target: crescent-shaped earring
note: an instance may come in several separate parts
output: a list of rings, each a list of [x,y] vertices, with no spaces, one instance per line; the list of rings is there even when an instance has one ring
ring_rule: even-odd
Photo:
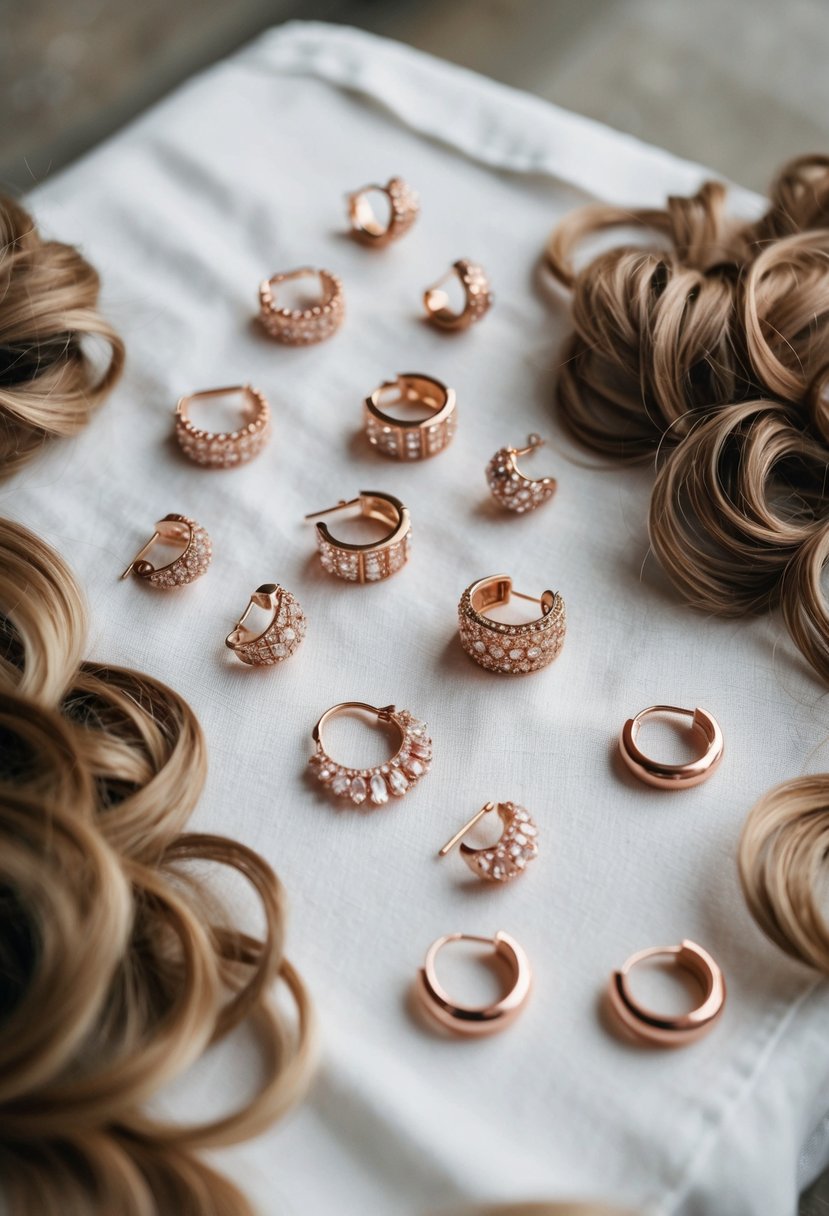
[[[497,503],[505,509],[519,513],[525,513],[535,509],[552,498],[557,488],[557,480],[551,477],[533,479],[526,476],[517,466],[518,458],[534,452],[546,442],[536,433],[528,436],[528,445],[522,448],[505,447],[496,452],[487,466],[486,475],[490,490]]]
[[[537,827],[526,809],[512,802],[495,803],[490,800],[439,850],[438,857],[445,857],[456,844],[460,843],[460,853],[467,865],[477,877],[486,881],[506,882],[523,873],[527,864],[538,855]],[[475,848],[465,843],[462,838],[487,814],[495,809],[504,827],[497,842],[489,846]]]
[[[243,663],[255,666],[272,665],[292,655],[306,635],[306,619],[303,611],[295,596],[278,584],[269,583],[259,586],[250,598],[247,608],[225,640],[225,644]],[[246,626],[246,620],[255,606],[270,612],[270,618],[264,629],[257,632]]]
[[[135,556],[120,577],[125,580],[131,572],[153,587],[166,589],[190,583],[206,572],[212,557],[212,546],[210,538],[205,529],[193,519],[179,514],[170,514],[156,522],[153,535]],[[173,545],[184,545],[183,551],[171,561],[160,567],[155,567],[145,556],[157,541]]]

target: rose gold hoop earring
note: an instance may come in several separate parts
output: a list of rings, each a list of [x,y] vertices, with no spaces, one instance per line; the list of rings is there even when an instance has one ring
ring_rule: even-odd
[[[267,400],[261,392],[248,384],[200,391],[179,398],[175,410],[175,436],[184,454],[197,464],[217,468],[226,468],[247,462],[260,453],[270,437],[270,410]],[[234,431],[214,433],[198,427],[190,419],[190,408],[194,402],[229,395],[238,395],[241,399],[243,425]]]
[[[526,809],[512,802],[496,803],[489,801],[439,850],[438,857],[445,857],[454,846],[460,842],[460,854],[471,870],[477,877],[487,881],[506,882],[523,873],[528,863],[538,855],[537,835],[539,830]],[[474,849],[461,840],[485,815],[496,809],[503,826],[502,834],[494,845]]]
[[[377,387],[364,401],[364,425],[369,442],[385,455],[397,460],[420,460],[437,454],[449,446],[456,432],[456,396],[454,390],[432,377],[419,373],[401,373]],[[404,421],[385,411],[398,405],[415,406],[426,412],[426,418]]]
[[[492,305],[494,299],[488,277],[481,266],[467,259],[458,259],[444,276],[424,292],[423,300],[428,319],[431,323],[444,330],[455,330],[464,329],[483,318]],[[459,313],[450,308],[448,293],[442,287],[454,276],[459,280],[464,296],[464,306]]]
[[[386,186],[370,184],[346,196],[352,235],[363,244],[376,248],[383,247],[405,235],[416,221],[420,209],[418,195],[402,178],[392,177]],[[371,194],[385,196],[389,210],[389,219],[384,223],[376,214],[371,201]]]
[[[328,572],[348,581],[363,583],[383,580],[402,568],[409,559],[411,526],[409,510],[396,498],[381,492],[361,491],[358,497],[348,501],[342,500],[334,507],[307,515],[306,520],[319,520],[323,517],[349,510],[358,516],[376,520],[389,528],[388,534],[376,541],[361,544],[349,543],[335,539],[324,522],[316,522],[317,542],[322,566]]]
[[[530,994],[532,974],[527,954],[515,939],[500,930],[491,938],[459,933],[448,934],[436,940],[430,947],[418,976],[417,992],[425,1010],[442,1027],[460,1036],[482,1036],[502,1031],[515,1020],[526,1004]],[[435,963],[438,952],[446,945],[458,941],[475,942],[492,946],[498,959],[504,963],[509,975],[510,986],[499,1001],[489,1005],[477,1007],[459,1004],[450,997],[437,978]]]
[[[656,705],[642,710],[633,718],[626,721],[620,735],[619,744],[621,755],[626,765],[638,779],[652,786],[669,789],[683,789],[695,786],[707,780],[719,765],[723,755],[724,743],[721,729],[712,714],[698,707],[693,710],[672,706]],[[692,719],[691,729],[702,738],[706,746],[705,752],[699,759],[683,764],[668,764],[659,762],[648,757],[637,746],[636,739],[642,720],[647,716],[661,713],[678,714]]]
[[[505,575],[495,575],[476,581],[465,590],[458,605],[459,630],[462,647],[479,665],[490,671],[514,674],[540,670],[554,661],[562,649],[566,630],[566,615],[564,601],[559,593],[545,590],[540,599],[514,591],[511,578]],[[542,609],[541,617],[527,623],[509,624],[494,620],[486,614],[486,610],[508,604],[513,596],[540,605]]]
[[[368,798],[375,807],[386,804],[391,796],[402,797],[430,770],[432,758],[432,743],[425,724],[406,711],[398,711],[394,705],[379,708],[362,702],[345,702],[329,708],[315,725],[312,734],[317,749],[308,761],[317,779],[336,797],[360,805]],[[355,710],[375,716],[378,724],[389,724],[395,728],[398,736],[398,748],[388,761],[368,768],[355,768],[342,765],[332,759],[324,747],[322,734],[324,726],[332,717]]]
[[[293,271],[275,274],[260,284],[259,293],[261,323],[272,339],[284,344],[302,346],[319,342],[333,335],[342,323],[345,313],[345,302],[342,283],[338,276],[326,270],[303,267]],[[321,295],[318,303],[302,308],[279,307],[276,298],[276,291],[281,284],[303,278],[315,278],[319,279]]]
[[[225,640],[225,644],[244,663],[250,665],[272,665],[291,656],[303,640],[306,630],[306,619],[303,611],[295,596],[278,584],[269,583],[259,586],[250,598],[247,608]],[[254,608],[260,608],[270,612],[270,620],[263,630],[258,633],[246,627],[245,621]]]
[[[503,448],[496,452],[487,466],[486,475],[490,490],[496,501],[504,508],[519,513],[524,513],[535,509],[552,498],[557,488],[557,481],[550,477],[530,479],[517,468],[517,459],[534,452],[546,442],[536,433],[528,436],[528,446],[517,449],[510,447]]]
[[[179,514],[169,514],[155,523],[153,535],[135,556],[120,577],[125,580],[131,572],[155,588],[170,588],[190,583],[206,572],[212,557],[212,546],[210,538],[205,529],[194,520]],[[183,552],[173,560],[157,569],[144,556],[157,541],[172,544],[184,544]]]
[[[711,955],[700,946],[689,940],[683,940],[679,946],[649,948],[632,955],[619,970],[612,974],[608,990],[611,1009],[627,1031],[641,1041],[668,1047],[687,1045],[706,1034],[722,1014],[726,999],[726,988],[723,973]],[[633,968],[643,961],[659,957],[672,959],[677,967],[692,975],[703,989],[703,1001],[687,1014],[672,1016],[658,1014],[641,1006],[630,993],[627,977]]]

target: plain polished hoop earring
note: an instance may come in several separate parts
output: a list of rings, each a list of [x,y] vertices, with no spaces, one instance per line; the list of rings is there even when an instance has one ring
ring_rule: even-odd
[[[352,235],[363,244],[376,248],[381,248],[405,235],[414,224],[419,214],[420,207],[418,195],[401,177],[392,177],[386,185],[370,184],[346,196],[349,219]],[[383,195],[390,214],[385,223],[377,214],[371,202],[371,195]]]
[[[505,509],[519,513],[524,513],[535,509],[552,498],[557,488],[557,481],[550,477],[534,479],[528,477],[517,467],[517,458],[533,453],[545,443],[537,433],[529,434],[527,446],[522,448],[506,447],[496,452],[487,466],[486,475],[488,484],[493,497]]]
[[[553,662],[562,649],[566,630],[566,615],[564,601],[559,593],[545,590],[539,598],[514,591],[510,576],[496,575],[476,581],[465,590],[458,605],[459,634],[463,648],[478,664],[488,670],[500,673],[517,674],[539,670]],[[488,609],[508,604],[513,597],[539,604],[542,610],[541,616],[529,622],[518,624],[509,624],[494,620],[486,614]]]
[[[537,827],[526,809],[512,802],[497,803],[489,801],[439,850],[438,857],[445,857],[456,844],[460,843],[460,854],[474,874],[485,881],[506,882],[523,873],[526,867],[538,854]],[[497,842],[490,846],[475,848],[465,843],[462,838],[487,814],[497,809],[503,829]]]
[[[408,560],[411,546],[411,523],[409,511],[396,497],[380,492],[363,491],[353,500],[342,500],[334,507],[305,516],[308,521],[320,520],[324,517],[347,511],[362,517],[375,520],[387,526],[388,533],[377,541],[360,544],[336,540],[324,522],[316,522],[316,532],[321,564],[326,571],[347,581],[362,583],[379,581],[389,577],[404,566]]]
[[[459,933],[448,934],[436,940],[430,947],[418,976],[417,992],[424,1008],[439,1025],[457,1035],[465,1037],[489,1035],[503,1030],[515,1020],[527,1003],[531,988],[532,972],[526,953],[516,940],[500,930],[491,938]],[[477,1007],[456,1003],[439,982],[436,972],[436,956],[443,947],[456,941],[470,941],[492,946],[498,959],[504,963],[509,975],[509,987],[499,1001],[489,1005]]]
[[[270,437],[270,409],[264,394],[249,385],[239,385],[200,391],[181,397],[175,408],[175,434],[182,451],[195,463],[213,468],[226,468],[247,462],[260,453]],[[216,433],[197,427],[190,418],[190,409],[194,402],[235,394],[241,398],[242,425],[233,431]]]
[[[487,274],[480,265],[467,259],[459,259],[453,263],[448,272],[424,292],[423,301],[428,320],[440,329],[449,330],[465,329],[473,323],[482,319],[491,307],[494,299]],[[454,311],[450,306],[448,295],[443,286],[453,277],[457,278],[463,291],[464,303],[460,312]]]
[[[369,442],[383,454],[397,460],[418,460],[433,456],[442,451],[451,443],[456,431],[456,396],[454,391],[435,378],[419,373],[400,373],[396,377],[381,384],[364,401],[364,426]],[[427,414],[424,419],[402,420],[385,411],[401,404],[420,407]]]
[[[683,940],[679,946],[649,948],[632,955],[619,970],[611,975],[608,991],[611,1008],[626,1030],[641,1041],[667,1047],[683,1046],[698,1039],[707,1033],[722,1014],[726,999],[726,988],[723,973],[711,955],[700,946],[689,940]],[[674,961],[675,965],[693,976],[702,987],[703,997],[700,1005],[686,1014],[671,1016],[658,1014],[641,1006],[632,995],[628,983],[628,976],[632,969],[644,961],[654,958],[666,958]]]
[[[306,632],[306,618],[301,606],[292,593],[275,583],[267,583],[258,587],[250,598],[247,608],[225,640],[225,644],[243,663],[254,666],[272,665],[292,655],[302,642]],[[246,620],[253,609],[258,607],[269,612],[271,617],[264,629],[257,632],[246,627]]]
[[[666,789],[683,789],[695,786],[707,780],[721,762],[724,750],[724,743],[721,730],[715,718],[707,711],[698,707],[692,710],[673,706],[655,705],[642,710],[634,718],[626,720],[620,735],[619,744],[621,755],[626,765],[637,778],[647,784]],[[705,743],[705,751],[698,759],[684,764],[670,764],[658,762],[645,755],[636,744],[637,734],[642,721],[646,716],[664,713],[676,714],[691,718],[691,729]]]
[[[131,572],[155,588],[166,589],[190,583],[206,572],[212,557],[212,546],[210,538],[205,529],[193,519],[179,514],[170,514],[155,523],[153,535],[137,553],[120,577],[125,580]],[[164,543],[184,546],[183,551],[174,559],[161,567],[155,567],[145,556],[158,540]]]
[[[271,338],[283,344],[302,346],[319,342],[333,335],[342,323],[345,313],[345,301],[342,283],[338,276],[326,270],[303,267],[292,271],[275,274],[261,283],[259,289],[260,321]],[[319,303],[298,309],[279,306],[277,298],[279,285],[304,278],[318,279],[320,286]]]
[[[392,705],[381,708],[362,702],[345,702],[327,709],[313,728],[312,736],[316,746],[309,763],[316,778],[335,797],[360,806],[368,798],[374,806],[386,805],[390,797],[403,797],[431,768],[433,749],[426,725],[411,714]],[[335,716],[357,710],[374,716],[377,724],[389,724],[395,728],[398,738],[397,749],[388,761],[368,768],[344,766],[331,758],[324,745],[323,732],[325,725]]]

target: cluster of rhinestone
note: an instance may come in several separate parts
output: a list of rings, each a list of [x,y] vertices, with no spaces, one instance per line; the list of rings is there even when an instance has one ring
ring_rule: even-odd
[[[264,395],[257,389],[247,386],[240,391],[252,398],[256,408],[256,416],[249,424],[231,432],[210,432],[195,426],[190,419],[179,412],[176,419],[175,434],[182,451],[197,464],[215,468],[227,468],[246,463],[260,453],[270,437],[270,408]]]
[[[514,674],[539,670],[552,662],[562,649],[566,628],[566,614],[562,597],[557,592],[551,611],[535,621],[522,624],[506,624],[483,616],[473,608],[468,588],[461,598],[458,609],[460,638],[465,651],[481,666],[494,672]]]
[[[409,559],[411,547],[411,534],[409,530],[405,535],[391,545],[365,550],[344,549],[329,541],[318,531],[317,538],[321,564],[327,572],[347,581],[364,583],[383,580],[401,569]]]
[[[274,289],[280,282],[297,277],[296,272],[274,276],[260,285],[260,319],[266,331],[274,340],[291,345],[309,345],[323,340],[333,335],[342,323],[345,313],[345,300],[342,283],[339,277],[325,270],[316,271],[310,268],[304,272],[310,275],[318,274],[322,285],[322,298],[320,303],[304,309],[279,308],[274,297]]]
[[[389,180],[386,189],[390,202],[392,214],[388,234],[393,240],[402,237],[411,228],[418,216],[420,208],[419,196],[402,178],[394,177]]]
[[[486,471],[487,481],[492,495],[501,506],[508,510],[522,513],[533,510],[549,500],[556,491],[556,481],[552,478],[530,479],[516,470],[514,459],[514,449],[502,448],[491,458]]]
[[[252,665],[272,665],[289,657],[299,646],[306,634],[307,621],[304,612],[295,596],[281,586],[277,586],[278,606],[272,622],[260,636],[246,643],[237,644],[232,647],[234,653],[242,662]]]
[[[453,263],[466,295],[466,307],[462,315],[464,322],[474,322],[482,319],[492,305],[494,299],[488,277],[482,266],[467,259],[461,259]]]
[[[400,727],[403,738],[398,752],[386,763],[367,769],[356,769],[340,765],[330,758],[319,743],[309,763],[317,779],[335,796],[359,806],[368,799],[375,806],[387,804],[390,796],[401,797],[429,771],[432,758],[432,742],[428,735],[426,726],[407,711],[393,711],[389,717]]]
[[[401,460],[419,460],[435,455],[449,446],[456,432],[457,423],[455,410],[441,421],[432,423],[427,419],[419,423],[393,425],[379,421],[366,409],[365,416],[365,428],[369,442],[386,456]]]
[[[506,882],[521,873],[529,862],[537,856],[538,848],[536,840],[538,833],[537,827],[526,809],[512,802],[498,804],[498,813],[505,828],[496,844],[488,848],[473,849],[462,843],[461,852],[466,862],[476,875],[488,881]]]
[[[179,522],[190,527],[190,540],[184,552],[172,562],[156,570],[148,561],[138,561],[133,568],[138,575],[153,587],[166,589],[190,583],[206,572],[212,557],[212,543],[206,530],[194,520],[183,515],[171,514],[165,517],[165,521]]]

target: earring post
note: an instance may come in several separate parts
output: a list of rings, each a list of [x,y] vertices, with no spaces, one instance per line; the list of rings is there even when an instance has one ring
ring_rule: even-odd
[[[359,504],[361,499],[357,497],[351,500],[341,500],[334,506],[317,512],[306,514],[304,518],[307,521],[315,520]]]
[[[146,553],[160,536],[159,532],[155,531],[149,541],[138,551],[120,577],[120,580],[126,579],[133,569],[135,565]]]
[[[491,801],[485,804],[438,852],[438,857],[444,857],[481,818],[487,813],[495,808],[495,803]]]

